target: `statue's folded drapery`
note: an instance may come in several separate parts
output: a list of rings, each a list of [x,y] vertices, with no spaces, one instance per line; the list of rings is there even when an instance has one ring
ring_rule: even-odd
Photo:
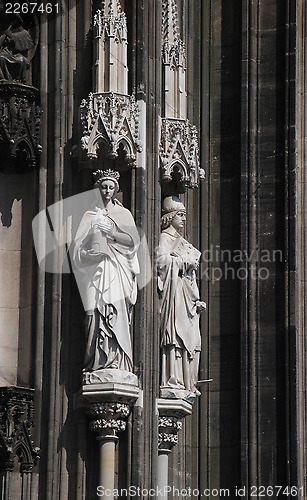
[[[179,237],[181,241],[181,246],[186,244],[192,250],[199,252],[178,234],[170,234],[166,228],[161,234],[157,253],[158,279],[158,287],[161,305],[161,343],[162,351],[161,386],[171,386],[194,391],[198,373],[198,366],[201,347],[201,339],[199,325],[199,315],[197,309],[199,298],[199,292],[196,281],[196,274],[189,264],[190,260],[185,259],[184,254],[180,256],[177,252]],[[171,348],[174,348],[174,369],[170,365]]]
[[[136,275],[140,273],[137,252],[139,244],[139,236],[131,213],[115,199],[114,204],[109,210],[105,211],[97,205],[85,213],[81,221],[76,235],[73,258],[75,267],[75,273],[87,315],[87,329],[88,335],[84,370],[95,370],[103,368],[116,368],[132,371],[132,350],[130,332],[131,307],[136,303],[137,291]],[[117,231],[129,235],[133,242],[129,247],[117,242],[96,228],[97,217],[106,217]],[[86,254],[88,250],[92,249],[94,244],[100,247],[101,258],[97,261],[90,260]]]

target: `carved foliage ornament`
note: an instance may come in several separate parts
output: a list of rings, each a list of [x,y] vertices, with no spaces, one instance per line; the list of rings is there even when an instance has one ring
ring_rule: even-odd
[[[141,147],[139,139],[139,110],[136,102],[134,96],[122,95],[111,92],[109,93],[91,93],[88,98],[83,100],[81,104],[81,121],[83,136],[81,140],[82,149],[86,151],[87,156],[91,159],[98,159],[98,150],[102,144],[106,155],[112,158],[116,158],[121,157],[129,163],[134,163],[136,159],[136,152],[141,152]]]
[[[35,447],[32,440],[31,431],[34,425],[33,416],[33,390],[11,387],[5,387],[0,389],[0,467],[2,471],[12,471],[14,466],[14,458],[18,457],[21,472],[30,473],[36,464],[39,456],[39,448]]]
[[[160,450],[170,451],[172,447],[178,443],[178,431],[182,429],[182,422],[177,417],[171,416],[163,416],[159,418],[159,425],[158,444]]]
[[[189,120],[170,118],[162,118],[162,125],[160,147],[160,160],[162,181],[167,182],[172,181],[172,174],[176,168],[180,177],[180,182],[185,186],[193,188],[197,187],[199,183],[204,177],[204,170],[199,168],[198,149],[197,131],[196,127],[190,124]]]
[[[102,403],[91,403],[89,404],[86,412],[90,419],[89,425],[91,430],[102,436],[110,435],[116,437],[118,432],[124,431],[126,427],[126,419],[129,415],[130,411],[129,405],[121,403],[100,402]]]

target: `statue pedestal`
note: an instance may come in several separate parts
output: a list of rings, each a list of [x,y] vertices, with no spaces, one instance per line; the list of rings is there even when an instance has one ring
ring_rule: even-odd
[[[83,372],[82,383],[82,387],[80,397],[81,401],[84,401],[88,403],[97,402],[121,402],[133,406],[139,395],[138,381],[137,376],[130,372],[124,370],[112,369],[102,369],[91,372]]]
[[[107,498],[113,499],[115,464],[115,449],[118,438],[118,433],[125,430],[128,416],[139,395],[138,379],[134,374],[123,370],[109,369],[105,369],[91,372],[83,372],[82,387],[79,396],[79,406],[84,406],[87,414],[90,420],[89,425],[91,430],[99,435],[97,438],[100,448],[99,479],[99,485],[106,489],[110,490],[113,494]]]

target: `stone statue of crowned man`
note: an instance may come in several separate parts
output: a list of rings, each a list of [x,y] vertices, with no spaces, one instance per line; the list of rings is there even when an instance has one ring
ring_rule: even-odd
[[[86,325],[87,341],[84,365],[84,371],[89,372],[105,369],[112,369],[132,371],[132,349],[130,331],[131,310],[137,299],[137,286],[136,277],[139,273],[139,264],[137,256],[137,252],[139,245],[139,236],[132,214],[114,197],[119,189],[119,172],[108,170],[104,171],[98,170],[95,174],[94,192],[97,196],[91,208],[83,215],[75,237],[74,256],[74,264],[80,274],[83,285],[83,301],[86,311]]]
[[[206,308],[206,304],[200,300],[196,277],[196,271],[198,267],[201,253],[185,239],[180,234],[186,220],[186,211],[185,207],[179,198],[175,196],[165,197],[163,202],[162,221],[162,230],[157,252],[158,290],[160,298],[161,326],[161,378],[160,382],[162,397],[194,397],[199,394],[196,386],[197,382],[201,347],[201,338],[199,324],[199,313]]]

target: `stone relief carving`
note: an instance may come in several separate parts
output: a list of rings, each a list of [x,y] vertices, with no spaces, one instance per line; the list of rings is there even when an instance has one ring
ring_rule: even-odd
[[[4,387],[0,389],[0,469],[3,471],[12,471],[14,466],[14,458],[17,457],[20,464],[20,473],[31,473],[39,457],[39,448],[35,447],[32,438],[31,432],[34,425],[33,414],[33,390],[13,387]]]
[[[34,55],[38,41],[38,23],[34,15],[32,21],[32,26],[28,26],[20,14],[10,14],[7,21],[8,27],[1,26],[0,47],[0,83],[7,82],[15,82],[27,84],[29,79],[27,75],[31,60]]]
[[[199,264],[200,252],[179,234],[186,219],[186,210],[180,199],[174,195],[163,200],[162,231],[157,252],[158,288],[160,299],[161,327],[161,397],[189,399],[192,401],[199,392],[196,387],[198,376],[199,361],[201,346],[201,338],[199,326],[199,313],[206,308],[206,304],[200,300],[196,279],[196,271]]]
[[[130,321],[132,308],[136,301],[137,295],[137,286],[136,277],[139,272],[139,265],[137,255],[137,250],[139,246],[139,236],[131,213],[116,200],[115,195],[119,188],[119,173],[111,170],[104,171],[100,170],[94,173],[96,182],[94,191],[97,197],[90,210],[84,214],[76,234],[73,258],[77,270],[81,277],[79,283],[83,284],[83,300],[86,312],[87,345],[84,366],[84,370],[90,372],[103,369],[111,369],[132,371],[132,350],[130,334]]]

